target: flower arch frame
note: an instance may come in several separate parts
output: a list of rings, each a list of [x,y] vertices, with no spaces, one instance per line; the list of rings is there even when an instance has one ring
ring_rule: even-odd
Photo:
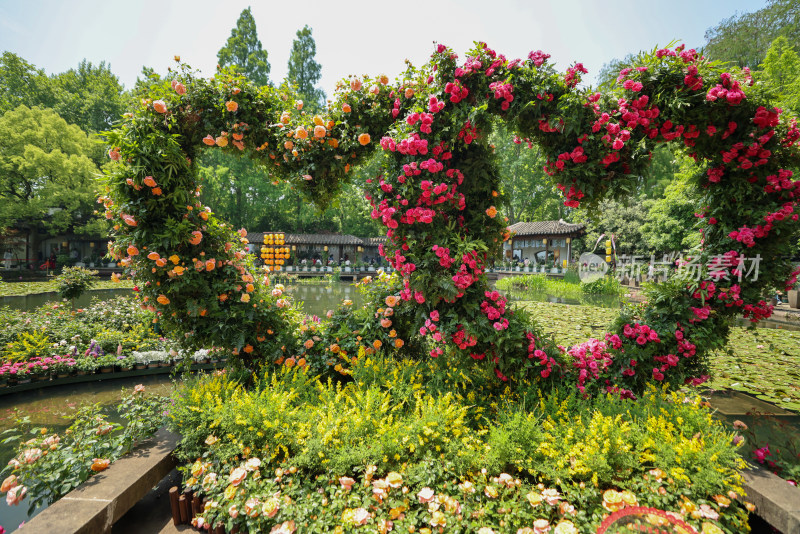
[[[490,364],[500,381],[523,375],[543,382],[567,376],[582,392],[609,391],[632,397],[649,381],[702,382],[704,353],[725,341],[730,319],[738,315],[757,322],[773,311],[763,297],[770,288],[793,285],[798,275],[785,255],[798,236],[797,198],[800,182],[792,179],[800,157],[797,120],[782,118],[747,71],[730,72],[682,46],[641,56],[636,67],[621,71],[617,88],[605,95],[577,87],[585,70],[579,62],[559,74],[540,50],[512,61],[479,42],[462,63],[451,49],[439,44],[426,67],[408,67],[401,80],[390,85],[388,77],[353,77],[341,83],[326,116],[306,116],[296,96],[286,89],[259,88],[232,73],[222,72],[209,80],[197,77],[182,65],[170,83],[156,84],[110,136],[112,166],[101,201],[116,228],[111,251],[142,285],[143,304],[158,312],[161,320],[184,334],[190,345],[229,347],[249,366],[264,361],[297,361],[310,347],[302,341],[288,301],[251,263],[244,251],[245,240],[201,204],[193,160],[201,148],[239,153],[262,164],[274,175],[293,182],[308,198],[322,203],[332,198],[355,164],[378,148],[384,153],[383,174],[367,181],[373,216],[386,226],[388,241],[381,253],[400,275],[380,305],[383,325],[389,308],[412,307],[406,334],[423,336],[426,356],[439,357],[447,351]],[[502,203],[499,178],[486,136],[498,118],[526,142],[539,144],[549,157],[545,169],[564,194],[567,207],[628,194],[658,143],[679,143],[704,169],[694,180],[702,193],[697,202],[703,245],[694,256],[702,276],[695,280],[675,274],[654,290],[647,305],[624,313],[605,337],[561,351],[488,285],[484,269],[499,255],[507,230],[496,214]],[[742,259],[759,257],[763,264],[757,280],[741,279]]]

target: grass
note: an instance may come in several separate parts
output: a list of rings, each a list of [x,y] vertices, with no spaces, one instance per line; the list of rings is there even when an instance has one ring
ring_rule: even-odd
[[[19,296],[52,292],[56,292],[56,283],[52,280],[47,281],[27,282],[0,282],[0,297],[13,296]],[[134,283],[129,280],[122,280],[118,282],[113,282],[110,280],[102,280],[97,282],[93,289],[113,289],[130,288],[134,287]]]
[[[709,361],[712,379],[705,384],[714,389],[732,389],[750,394],[789,410],[800,412],[800,331],[790,331],[782,329],[734,327],[725,348],[712,354]],[[589,306],[582,306],[535,302],[518,303],[531,311],[545,332],[552,335],[557,342],[567,347],[593,337],[602,339],[608,325],[617,314],[616,310]]]

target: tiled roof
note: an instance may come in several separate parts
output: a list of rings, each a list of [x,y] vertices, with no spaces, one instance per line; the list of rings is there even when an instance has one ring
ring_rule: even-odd
[[[330,234],[298,234],[284,233],[284,240],[287,245],[349,245],[356,246],[360,245],[371,246],[377,246],[378,243],[385,242],[386,237],[370,238],[362,239],[352,235]],[[264,232],[247,233],[247,239],[252,243],[261,244],[263,241]],[[373,240],[382,240],[375,242],[373,245]]]
[[[364,246],[373,246],[375,247],[381,244],[385,244],[387,240],[386,236],[382,236],[378,237],[363,238]]]
[[[576,237],[585,234],[585,224],[577,224],[567,223],[562,220],[556,221],[548,221],[520,222],[508,227],[511,232],[518,236],[552,236],[557,235],[574,236]]]

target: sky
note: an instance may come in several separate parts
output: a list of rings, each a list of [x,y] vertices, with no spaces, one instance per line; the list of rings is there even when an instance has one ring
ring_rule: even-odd
[[[589,72],[584,81],[592,84],[600,68],[610,60],[679,40],[690,48],[703,46],[705,31],[731,15],[761,9],[766,0],[520,0],[404,0],[400,2],[341,0],[215,0],[0,0],[0,50],[13,52],[49,74],[67,71],[85,58],[95,64],[105,61],[127,89],[133,86],[144,65],[164,74],[176,55],[208,77],[214,74],[218,50],[224,45],[242,10],[250,5],[263,48],[268,52],[271,66],[270,81],[281,82],[286,74],[289,53],[297,31],[307,24],[312,29],[317,48],[317,60],[322,66],[322,77],[318,85],[330,96],[337,81],[351,74],[387,75],[392,79],[405,70],[405,59],[421,67],[434,51],[433,41],[451,46],[462,59],[475,41],[486,41],[490,47],[512,59],[540,49],[550,54],[561,71],[574,62],[582,62]]]

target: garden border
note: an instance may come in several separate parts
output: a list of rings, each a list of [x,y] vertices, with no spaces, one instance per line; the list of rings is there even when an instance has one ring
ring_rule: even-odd
[[[800,488],[791,485],[785,480],[758,466],[753,466],[741,472],[745,480],[744,486],[748,500],[756,506],[755,513],[784,534],[800,534]]]
[[[159,367],[143,369],[136,369],[129,371],[116,371],[108,373],[91,373],[47,380],[38,380],[23,384],[19,384],[15,386],[8,386],[0,388],[0,397],[15,393],[48,387],[73,384],[78,383],[100,381],[158,374],[167,374],[171,373],[175,370],[175,366],[171,365],[168,367]],[[190,367],[188,371],[211,370],[224,367],[224,360],[217,363],[195,364]]]

